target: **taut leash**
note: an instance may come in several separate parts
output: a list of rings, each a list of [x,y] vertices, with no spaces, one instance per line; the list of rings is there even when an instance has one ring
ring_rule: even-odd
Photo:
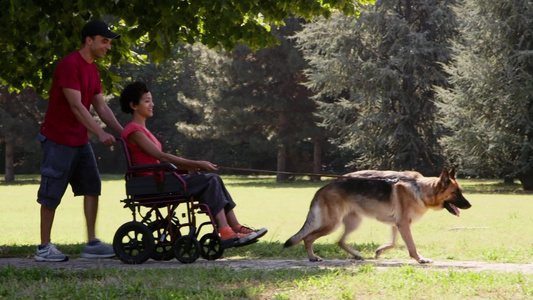
[[[292,172],[278,171],[268,170],[254,169],[248,168],[230,167],[220,166],[217,168],[222,169],[238,171],[255,172],[262,173],[279,174],[290,175],[305,176],[326,177],[343,178],[348,177],[350,176],[340,175],[330,174],[308,173],[300,173]]]
[[[246,168],[220,166],[217,168],[222,169],[238,171],[255,172],[261,173],[282,174],[288,175],[309,176],[322,177],[345,178],[353,179],[357,180],[380,181],[385,181],[391,183],[396,183],[401,180],[396,177],[370,178],[341,175],[330,174],[310,173],[304,173],[290,172],[280,171],[266,170]]]

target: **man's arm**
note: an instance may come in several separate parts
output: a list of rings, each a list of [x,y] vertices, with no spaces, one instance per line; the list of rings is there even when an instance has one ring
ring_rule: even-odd
[[[115,132],[119,136],[122,134],[123,128],[117,120],[113,112],[106,103],[102,95],[103,94],[99,94],[94,96],[92,104],[96,112],[103,122]]]
[[[103,143],[108,146],[113,145],[116,141],[113,135],[106,133],[99,125],[94,119],[90,113],[82,103],[81,100],[81,92],[77,90],[67,88],[63,88],[62,90],[69,104],[72,111],[78,120],[90,131],[94,134],[98,136],[99,140]]]

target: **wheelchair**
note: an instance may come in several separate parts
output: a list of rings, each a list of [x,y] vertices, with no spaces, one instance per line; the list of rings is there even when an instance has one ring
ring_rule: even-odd
[[[170,163],[165,163],[133,166],[127,145],[124,139],[116,138],[123,148],[127,163],[127,171],[125,175],[126,194],[127,198],[120,201],[132,212],[133,220],[126,223],[119,227],[113,238],[113,248],[115,253],[122,262],[128,264],[142,264],[150,258],[159,261],[167,261],[174,258],[183,263],[194,263],[200,256],[208,260],[215,260],[223,256],[224,249],[239,246],[237,239],[222,242],[214,219],[208,206],[195,200],[192,196],[188,195],[186,183],[182,177],[183,173]],[[197,215],[205,215],[207,220],[198,224]],[[148,172],[154,175],[147,176],[135,176],[140,173]]]

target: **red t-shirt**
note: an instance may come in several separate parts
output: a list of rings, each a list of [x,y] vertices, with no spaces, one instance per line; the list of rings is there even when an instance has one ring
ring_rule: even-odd
[[[138,131],[142,132],[162,151],[162,145],[152,133],[146,128],[134,122],[131,122],[125,126],[121,137],[125,140],[130,153],[130,157],[133,165],[157,164],[161,162],[160,161],[144,152],[139,146],[135,144],[128,141],[128,136],[132,133]],[[148,173],[138,174],[137,175],[143,176],[152,174],[149,171]]]
[[[69,146],[79,146],[88,143],[88,130],[76,117],[72,111],[64,94],[61,88],[68,88],[80,91],[82,104],[89,110],[94,97],[102,92],[101,83],[98,70],[94,63],[89,64],[83,58],[80,53],[77,51],[67,55],[64,59],[60,61],[55,70],[45,120],[41,126],[41,133],[51,140],[57,143]]]

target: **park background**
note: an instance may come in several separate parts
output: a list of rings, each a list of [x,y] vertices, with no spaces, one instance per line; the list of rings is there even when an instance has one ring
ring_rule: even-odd
[[[39,206],[34,203],[42,154],[36,137],[45,112],[53,70],[60,59],[80,46],[79,31],[88,20],[102,19],[123,36],[113,42],[107,59],[98,62],[107,101],[123,125],[130,118],[119,111],[117,97],[123,85],[138,79],[148,83],[155,100],[155,113],[147,125],[162,142],[165,150],[188,158],[209,160],[221,166],[281,171],[341,174],[360,169],[418,170],[427,176],[439,174],[443,166],[457,166],[466,197],[474,204],[457,219],[444,211],[428,213],[412,230],[422,254],[438,260],[469,260],[526,264],[531,262],[531,193],[533,182],[533,4],[527,0],[496,1],[476,0],[359,0],[240,0],[148,1],[144,0],[40,1],[0,0],[0,158],[0,167],[6,171],[0,185],[0,199],[3,205],[0,221],[0,255],[31,258],[35,250]],[[282,299],[315,298],[351,299],[356,298],[393,299],[532,298],[532,274],[422,268],[408,265],[383,271],[369,264],[354,268],[258,270],[236,271],[228,268],[138,269],[55,270],[45,267],[27,269],[7,265],[0,268],[0,298],[158,298],[227,298]],[[247,224],[271,228],[264,240],[239,252],[228,251],[225,258],[257,260],[275,258],[306,260],[302,245],[283,250],[280,245],[302,225],[312,195],[326,178],[290,176],[282,173],[263,184],[260,172],[242,172],[220,169],[239,204],[239,213]],[[122,151],[92,143],[105,181],[98,231],[108,243],[119,225],[131,217],[118,201],[124,198]],[[79,202],[67,195],[53,232],[63,250],[75,259],[83,245],[84,225],[78,222],[82,213]],[[367,257],[388,237],[388,229],[377,222],[365,222],[350,242]],[[316,245],[320,254],[329,259],[348,259],[334,243],[337,232]],[[381,259],[407,259],[406,249],[399,246]],[[495,179],[484,189],[487,178]]]
[[[114,42],[107,59],[98,62],[109,104],[123,125],[130,119],[119,110],[117,96],[124,85],[137,79],[149,84],[155,103],[155,117],[148,121],[148,126],[162,142],[165,150],[187,158],[209,160],[221,166],[294,172],[307,172],[340,174],[359,169],[417,170],[427,176],[438,175],[443,166],[457,166],[462,178],[497,178],[511,182],[517,178],[525,190],[533,189],[533,10],[530,1],[452,1],[414,0],[365,2],[367,1],[231,1],[157,2],[148,7],[141,1],[94,1],[90,3],[66,1],[26,5],[21,1],[8,1],[0,19],[1,70],[0,105],[0,167],[5,169],[5,182],[15,181],[15,174],[39,173],[41,154],[36,136],[44,116],[53,69],[60,58],[79,47],[78,32],[88,19],[103,19],[123,36]],[[93,142],[102,173],[122,173],[122,153]],[[279,173],[277,181],[292,180],[292,176]],[[221,169],[224,174],[237,173]]]

